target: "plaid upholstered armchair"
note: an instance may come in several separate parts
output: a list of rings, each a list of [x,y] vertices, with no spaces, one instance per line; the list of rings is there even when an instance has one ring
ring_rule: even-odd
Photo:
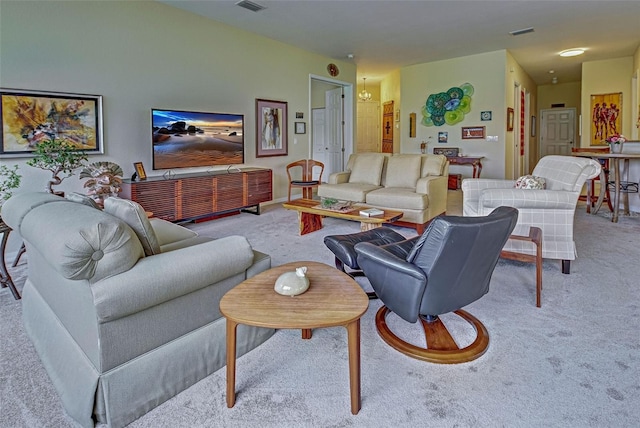
[[[531,175],[543,178],[547,187],[538,190],[515,188],[516,180],[478,179],[465,179],[462,184],[463,196],[463,216],[483,216],[488,214],[498,206],[512,206],[519,210],[518,222],[512,234],[525,236],[529,234],[529,227],[540,227],[543,235],[543,258],[562,260],[562,273],[570,274],[570,261],[576,258],[576,250],[573,234],[575,207],[585,181],[599,175],[601,166],[597,161],[585,158],[552,155],[543,157],[536,166]],[[503,250],[526,254],[535,255],[535,247],[528,242],[509,240]]]

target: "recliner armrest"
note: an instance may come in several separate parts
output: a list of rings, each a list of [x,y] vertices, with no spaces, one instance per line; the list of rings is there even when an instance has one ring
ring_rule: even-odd
[[[479,205],[486,208],[496,208],[504,205],[518,208],[541,209],[574,209],[577,202],[578,194],[574,192],[563,191],[545,190],[513,189],[486,189],[481,192]]]
[[[357,261],[360,267],[367,272],[367,277],[376,293],[389,309],[408,322],[415,322],[418,318],[420,302],[427,283],[427,279],[424,272],[418,267],[373,244],[367,243],[359,243],[354,247],[358,255]]]

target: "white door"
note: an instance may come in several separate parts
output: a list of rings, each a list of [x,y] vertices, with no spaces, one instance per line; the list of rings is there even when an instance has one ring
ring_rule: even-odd
[[[331,173],[343,171],[344,140],[343,101],[343,88],[339,87],[335,89],[326,91],[325,96],[325,171],[327,178]]]
[[[574,146],[575,140],[575,109],[547,109],[541,111],[540,153],[540,157],[548,155],[571,155],[571,150]]]
[[[313,154],[312,159],[319,161],[326,165],[326,152],[325,148],[326,144],[325,132],[326,134],[325,112],[325,108],[316,108],[312,110],[312,128],[311,132],[312,140]],[[328,174],[323,173],[326,182]],[[313,178],[317,180],[317,177]]]
[[[357,105],[357,152],[380,152],[380,143],[379,126],[380,122],[379,109],[379,102],[359,102]]]

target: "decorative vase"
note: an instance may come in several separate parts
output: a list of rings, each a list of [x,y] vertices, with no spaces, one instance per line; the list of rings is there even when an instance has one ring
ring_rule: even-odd
[[[615,144],[610,144],[610,153],[622,153],[623,143],[613,143]]]
[[[293,271],[284,273],[278,277],[275,283],[274,289],[278,294],[290,296],[295,296],[303,293],[309,289],[309,280],[306,276],[307,267],[300,267]]]

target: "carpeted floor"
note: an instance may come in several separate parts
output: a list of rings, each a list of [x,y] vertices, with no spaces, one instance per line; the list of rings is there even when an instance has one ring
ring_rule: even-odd
[[[587,215],[581,203],[576,213],[575,233],[579,258],[571,264],[571,275],[562,275],[559,261],[544,262],[542,308],[535,308],[534,265],[501,260],[495,270],[489,294],[466,308],[484,322],[492,338],[488,352],[478,360],[460,365],[437,365],[413,360],[388,347],[378,336],[373,319],[381,302],[373,300],[362,321],[362,410],[356,416],[350,414],[346,333],[343,328],[316,329],[311,341],[300,340],[300,331],[280,330],[262,346],[237,360],[236,407],[226,409],[224,368],[133,422],[130,427],[408,427],[420,426],[437,427],[636,427],[640,418],[640,295],[638,287],[640,217],[622,217],[617,225],[610,222],[606,211],[594,216]],[[0,293],[0,427],[72,427],[76,425],[65,416],[55,392],[20,324],[20,305],[5,288]],[[246,235],[255,248],[272,255],[274,266],[294,260],[312,260],[332,264],[333,256],[321,242],[325,234],[357,232],[359,224],[326,218],[324,230],[298,237],[295,212],[285,211],[277,204],[265,207],[261,216],[246,214],[188,226],[206,236]],[[390,323],[408,340],[419,341],[419,327],[391,318]],[[450,213],[459,213],[460,192],[450,192]],[[26,270],[26,259],[12,273],[21,288]],[[409,229],[396,228],[408,237],[416,234]]]

